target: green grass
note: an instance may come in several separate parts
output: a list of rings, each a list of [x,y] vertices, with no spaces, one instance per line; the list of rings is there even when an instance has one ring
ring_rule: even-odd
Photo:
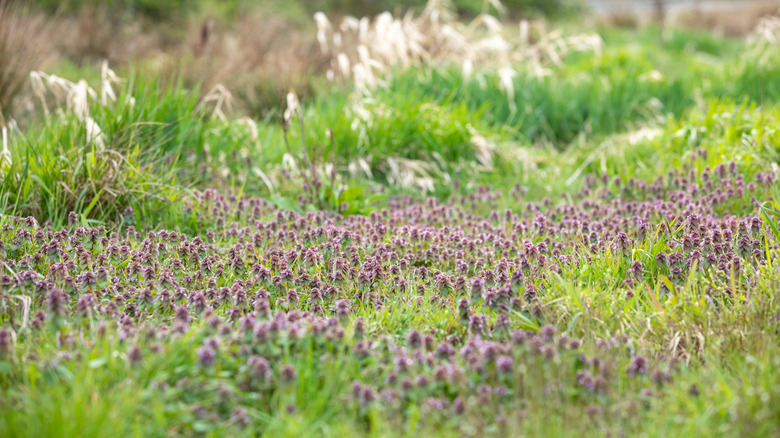
[[[24,131],[11,137],[10,146],[12,164],[4,168],[1,185],[5,210],[20,216],[32,215],[42,222],[50,221],[54,226],[64,225],[69,211],[78,211],[90,223],[163,223],[173,227],[182,221],[178,212],[192,188],[208,184],[241,185],[234,175],[248,167],[240,158],[240,153],[250,146],[247,132],[239,127],[210,121],[210,108],[198,105],[198,90],[188,90],[179,85],[171,85],[163,89],[154,81],[139,80],[127,83],[117,98],[117,103],[106,106],[91,101],[90,114],[105,135],[102,143],[87,140],[87,124],[74,115],[55,111],[26,127]],[[128,206],[136,213],[128,218],[124,213]]]
[[[778,100],[779,55],[771,48],[746,47],[744,42],[686,31],[650,29],[635,32],[604,30],[605,47],[602,54],[574,53],[559,67],[552,66],[550,76],[536,76],[516,65],[514,111],[494,72],[480,72],[468,81],[455,69],[429,69],[392,73],[388,87],[375,90],[371,98],[357,105],[351,96],[337,89],[305,103],[306,137],[310,148],[315,145],[320,164],[334,157],[338,174],[357,183],[372,184],[366,178],[389,184],[391,192],[412,193],[423,185],[441,198],[482,183],[508,190],[519,182],[541,196],[560,196],[583,172],[601,174],[621,169],[623,179],[663,175],[665,166],[652,155],[668,146],[640,144],[628,149],[621,134],[647,126],[660,126],[664,133],[654,142],[674,141],[676,153],[681,153],[679,136],[693,123],[692,117],[717,105],[751,107],[751,118],[772,110]],[[118,104],[105,108],[94,104],[92,114],[108,138],[108,148],[119,155],[97,157],[87,166],[78,164],[92,146],[82,143],[84,126],[74,118],[52,116],[25,129],[12,148],[14,167],[3,181],[8,206],[19,214],[60,223],[69,210],[83,210],[96,200],[87,217],[102,222],[122,222],[119,214],[128,204],[141,213],[136,222],[160,222],[160,218],[145,220],[154,212],[164,211],[165,199],[185,199],[188,189],[225,188],[251,196],[282,197],[294,200],[301,184],[283,176],[285,148],[281,129],[274,114],[257,122],[257,138],[251,140],[248,125],[211,119],[211,108],[197,105],[197,90],[140,79],[124,84]],[[105,175],[109,167],[122,168],[119,187],[105,187],[117,196],[101,194],[100,177],[91,177],[94,186],[85,191],[74,168]],[[434,184],[416,183],[398,184],[391,160],[409,159],[419,164],[412,172],[418,180],[429,178]],[[496,147],[481,156],[473,140],[476,133]],[[741,140],[728,133],[719,147],[720,156]],[[289,135],[294,155],[301,153],[299,130],[293,129]],[[326,129],[334,133],[332,152]],[[613,154],[616,161],[594,161]],[[174,213],[165,226],[176,226]],[[128,97],[133,97],[137,105],[128,105]]]
[[[516,111],[510,104],[505,92],[500,88],[498,76],[490,73],[467,81],[456,71],[432,71],[421,74],[414,71],[396,76],[386,92],[391,95],[423,96],[437,103],[455,102],[466,105],[476,116],[492,125],[497,132],[508,131],[515,137],[533,143],[547,140],[562,149],[581,135],[601,136],[631,129],[667,116],[675,119],[704,99],[720,99],[745,100],[757,103],[775,103],[779,96],[775,85],[778,77],[776,56],[770,53],[759,62],[758,55],[748,56],[726,49],[716,58],[693,40],[689,49],[680,49],[674,41],[678,32],[669,30],[664,45],[652,40],[611,46],[608,38],[603,54],[572,54],[561,68],[553,68],[551,75],[538,77],[518,66],[519,73],[514,82]],[[733,42],[723,40],[722,45],[730,46]]]
[[[438,184],[434,192],[441,197],[452,193],[451,179],[463,180],[465,188],[475,181],[509,189],[517,175],[527,184],[536,182],[549,170],[556,179],[569,170],[557,163],[575,161],[575,168],[607,147],[622,151],[625,141],[620,134],[647,126],[676,126],[681,130],[690,117],[717,105],[758,106],[751,114],[769,111],[776,106],[780,93],[775,86],[780,75],[776,50],[746,47],[744,42],[681,30],[651,29],[635,32],[609,30],[605,32],[605,47],[601,55],[577,53],[569,55],[561,67],[552,67],[550,76],[536,76],[519,65],[514,81],[515,95],[513,108],[495,73],[483,72],[466,81],[457,69],[424,69],[393,73],[387,87],[376,90],[364,105],[371,117],[360,116],[343,92],[321,96],[309,105],[306,114],[309,139],[322,145],[323,157],[330,156],[329,141],[324,132],[329,128],[334,131],[337,155],[342,161],[342,168],[358,158],[367,159],[374,177],[385,181],[388,173],[387,158],[401,158],[425,161],[434,166]],[[475,171],[477,152],[472,143],[469,127],[498,146],[494,158],[495,172]],[[280,128],[267,124],[260,127],[266,138],[265,145],[281,143]],[[260,160],[278,164],[283,150],[271,147]],[[541,161],[551,161],[555,164],[549,169]],[[531,176],[524,176],[530,169],[537,173]],[[665,134],[660,141],[673,135]]]
[[[236,113],[221,121],[193,89],[130,75],[113,105],[90,104],[90,115],[106,135],[103,145],[86,141],[86,124],[72,113],[56,110],[26,122],[10,136],[11,163],[0,172],[0,262],[0,327],[17,338],[0,345],[0,436],[508,436],[776,436],[780,431],[778,218],[780,191],[763,176],[778,173],[780,51],[692,31],[650,29],[633,32],[605,28],[603,54],[572,54],[542,78],[516,66],[514,112],[494,73],[487,70],[466,81],[455,68],[397,71],[357,109],[350,93],[337,87],[304,104],[306,145],[293,124],[289,152],[275,116],[249,122]],[[677,251],[689,258],[683,236],[692,231],[690,212],[705,215],[707,233],[719,226],[736,230],[730,243],[692,265],[662,261]],[[504,262],[525,259],[533,266],[507,268],[523,274],[522,281],[507,277],[511,299],[499,295],[502,281],[487,280],[486,295],[471,295],[471,278],[491,278]],[[431,191],[397,183],[391,162],[415,162],[432,182]],[[315,202],[296,203],[297,196],[308,196],[305,153],[314,156],[327,211],[316,211]],[[454,345],[461,354],[445,360],[412,341],[414,331]],[[584,371],[607,378],[607,390],[591,390],[582,380]],[[463,374],[450,380],[435,377],[442,367],[460,367]],[[253,355],[269,360],[266,376],[249,363]],[[758,221],[749,231],[727,223],[732,218]],[[501,373],[495,356],[512,357],[512,370]],[[647,358],[647,372],[627,372],[638,357]],[[544,260],[523,251],[544,242]],[[478,133],[490,145],[488,157],[475,140]],[[755,250],[738,254],[743,236]],[[620,230],[626,230],[626,247],[615,246]],[[60,308],[49,289],[64,290]],[[213,362],[200,356],[205,347],[214,348]],[[203,294],[211,310],[201,309],[195,294]],[[640,234],[636,219],[646,220],[651,227]],[[742,179],[746,189],[723,195]],[[524,331],[526,342],[513,341],[513,331]],[[186,324],[175,307],[187,305]],[[333,188],[326,161],[335,164]],[[174,230],[182,234],[147,234],[155,230]],[[463,274],[465,287],[452,284]],[[679,200],[696,190],[695,200]],[[274,279],[256,273],[264,267]]]

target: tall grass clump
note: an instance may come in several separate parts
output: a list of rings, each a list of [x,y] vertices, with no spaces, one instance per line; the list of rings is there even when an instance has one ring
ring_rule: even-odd
[[[416,95],[397,93],[350,103],[347,96],[333,96],[328,99],[320,99],[308,109],[307,115],[315,140],[318,133],[330,128],[333,132],[335,153],[345,170],[353,177],[375,178],[395,186],[433,191],[435,185],[446,184],[460,172],[478,166],[488,169],[493,168],[495,144],[481,135],[483,126],[477,113],[454,101],[438,103],[431,102]]]
[[[11,137],[9,148],[10,164],[3,168],[2,184],[6,211],[19,215],[32,215],[40,220],[62,225],[71,211],[80,212],[86,219],[113,223],[158,222],[167,218],[176,223],[172,213],[177,202],[187,197],[189,189],[209,184],[233,184],[232,177],[247,166],[246,149],[254,144],[249,141],[250,132],[220,120],[229,97],[199,100],[198,93],[175,84],[162,88],[154,81],[137,80],[123,81],[104,65],[101,85],[96,90],[83,80],[75,82],[40,72],[31,73],[35,94],[45,115],[43,119]]]
[[[473,113],[484,114],[483,120],[495,130],[503,130],[529,143],[548,141],[562,148],[582,133],[602,135],[619,131],[650,121],[657,120],[668,114],[677,115],[694,103],[693,97],[686,92],[687,80],[672,78],[668,82],[653,76],[652,71],[641,59],[641,55],[626,53],[606,54],[599,58],[581,62],[574,66],[565,66],[551,75],[541,76],[522,70],[512,78],[514,97],[510,102],[505,97],[505,91],[501,88],[498,75],[489,73],[468,79],[452,71],[434,70],[421,74],[411,72],[395,77],[388,89],[388,93],[415,88],[419,94],[438,103],[455,100]]]

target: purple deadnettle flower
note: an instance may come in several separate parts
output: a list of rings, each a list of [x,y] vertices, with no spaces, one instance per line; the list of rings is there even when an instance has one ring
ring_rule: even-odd
[[[139,364],[143,357],[143,354],[139,346],[133,346],[128,353],[128,359],[130,363],[131,364],[135,366],[135,365]]]
[[[67,311],[66,307],[68,299],[67,295],[62,290],[56,289],[52,289],[47,295],[47,307],[50,312],[56,315],[63,316]]]
[[[269,362],[265,358],[258,356],[252,356],[248,359],[247,363],[251,374],[255,379],[259,379],[267,381],[271,379],[271,370]]]
[[[287,364],[283,366],[281,373],[283,379],[287,382],[293,382],[295,379],[297,374],[295,370],[291,365]]]
[[[422,337],[420,333],[416,330],[412,330],[408,333],[407,340],[407,344],[411,349],[415,349],[419,348],[422,344]]]
[[[4,328],[0,330],[0,358],[6,358],[10,357],[13,351],[13,340],[12,335],[10,330]]]
[[[646,374],[647,370],[647,361],[644,357],[640,356],[635,356],[631,361],[629,366],[626,372],[628,376],[634,376],[640,374]]]
[[[513,359],[508,356],[499,356],[496,360],[496,367],[497,371],[503,374],[507,374],[512,372],[513,368]]]
[[[175,321],[185,325],[189,323],[189,310],[186,306],[182,305],[176,307],[175,314]]]
[[[211,346],[205,346],[198,349],[197,352],[198,364],[203,367],[207,367],[214,364],[216,356],[216,352]]]

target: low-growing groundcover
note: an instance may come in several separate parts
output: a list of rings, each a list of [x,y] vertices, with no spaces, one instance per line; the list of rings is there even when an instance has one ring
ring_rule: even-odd
[[[513,70],[479,67],[468,77],[458,63],[387,69],[381,85],[360,96],[342,82],[300,107],[293,93],[287,93],[286,126],[230,111],[231,94],[219,86],[199,98],[198,90],[129,72],[123,82],[104,63],[99,85],[33,72],[33,98],[38,112],[3,131],[0,172],[0,437],[9,436],[614,436],[780,436],[780,291],[779,118],[780,51],[774,46],[668,29],[637,31],[603,29],[604,49],[561,54],[560,63],[513,63]]]
[[[526,202],[521,187],[504,194],[487,188],[445,202],[398,197],[370,215],[344,217],[335,213],[279,211],[262,199],[243,199],[209,190],[200,193],[192,214],[211,216],[214,226],[201,236],[191,237],[172,231],[113,230],[78,226],[78,214],[60,231],[40,226],[34,219],[4,217],[2,228],[2,329],[0,333],[0,434],[5,436],[322,435],[506,436],[510,435],[679,436],[698,434],[771,436],[778,433],[780,391],[778,337],[778,233],[775,206],[755,202],[777,195],[772,171],[746,177],[737,163],[701,166],[708,152],[701,148],[680,167],[653,181],[588,178],[585,188],[565,202]],[[518,208],[481,215],[507,195]]]

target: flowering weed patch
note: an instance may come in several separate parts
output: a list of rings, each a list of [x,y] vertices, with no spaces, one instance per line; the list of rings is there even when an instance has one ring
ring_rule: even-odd
[[[758,355],[777,361],[777,354],[754,348],[776,342],[768,329],[776,325],[777,238],[755,202],[776,191],[772,171],[746,178],[735,162],[697,169],[707,155],[702,151],[658,181],[591,179],[569,203],[526,202],[521,188],[505,195],[487,188],[444,202],[397,197],[386,208],[364,216],[279,211],[262,199],[241,199],[209,190],[198,194],[192,213],[211,216],[211,227],[196,238],[173,231],[114,230],[78,226],[77,214],[70,214],[71,225],[59,230],[41,226],[33,219],[5,217],[2,229],[2,372],[3,408],[0,426],[10,434],[48,434],[38,416],[51,415],[69,430],[93,430],[96,435],[114,427],[129,433],[315,433],[374,433],[390,426],[400,434],[418,431],[446,434],[496,434],[553,430],[570,433],[635,433],[662,419],[661,427],[696,427],[699,417],[672,417],[672,409],[691,410],[701,396],[729,404],[719,389],[698,380],[697,372],[722,373],[722,378],[735,379],[723,354]],[[742,407],[731,417],[709,417],[706,425],[736,431],[749,425],[747,415],[773,415],[772,391],[753,409]],[[497,200],[509,195],[520,208],[495,211]],[[66,403],[71,398],[87,397],[83,405]],[[93,414],[109,420],[93,423]]]
[[[331,21],[318,13],[318,57],[301,64],[330,63],[331,89],[301,103],[294,90],[281,90],[280,113],[258,121],[241,109],[226,86],[216,85],[203,95],[179,83],[115,73],[102,63],[100,84],[34,71],[30,91],[15,98],[31,109],[28,118],[3,125],[0,165],[0,436],[774,436],[780,434],[780,303],[780,206],[776,21],[766,20],[750,42],[674,30],[602,31],[602,36],[570,37],[527,22],[514,29],[485,14],[469,24],[459,23],[442,2],[432,2],[420,14]],[[204,27],[201,44],[206,51],[212,28]]]

